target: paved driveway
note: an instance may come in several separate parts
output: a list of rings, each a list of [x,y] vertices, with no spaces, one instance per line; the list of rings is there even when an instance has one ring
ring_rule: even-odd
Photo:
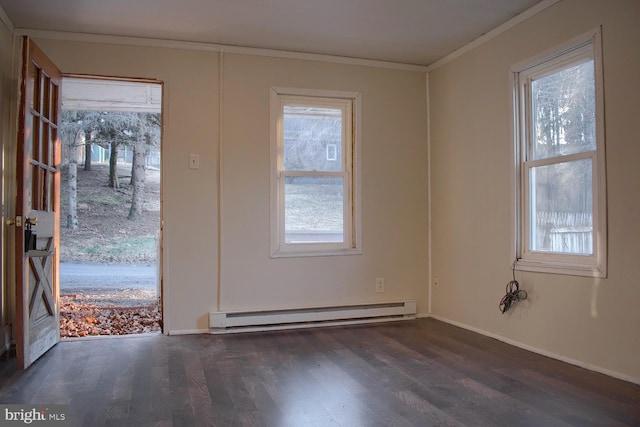
[[[60,287],[61,291],[69,291],[81,289],[113,289],[117,288],[142,289],[153,289],[157,287],[157,267],[153,265],[105,264],[65,263],[60,263]]]

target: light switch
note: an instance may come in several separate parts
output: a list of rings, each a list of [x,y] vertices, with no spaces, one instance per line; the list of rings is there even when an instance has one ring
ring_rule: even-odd
[[[189,157],[189,168],[192,169],[199,169],[200,165],[200,159],[199,154],[190,154]]]

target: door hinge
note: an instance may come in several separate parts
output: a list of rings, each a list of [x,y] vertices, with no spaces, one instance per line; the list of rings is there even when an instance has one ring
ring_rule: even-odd
[[[17,216],[14,218],[10,217],[5,219],[5,224],[8,225],[14,225],[17,227],[21,227],[22,225],[22,218],[21,216]]]

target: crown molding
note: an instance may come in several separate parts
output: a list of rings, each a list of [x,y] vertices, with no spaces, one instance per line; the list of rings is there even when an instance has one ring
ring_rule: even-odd
[[[26,35],[32,38],[94,43],[163,48],[217,52],[288,59],[301,60],[390,69],[417,72],[426,72],[428,67],[421,65],[409,64],[375,60],[291,51],[256,48],[209,43],[135,37],[66,32],[17,28],[14,32],[18,35]]]
[[[470,51],[498,36],[537,14],[543,11],[561,1],[562,0],[543,0],[534,6],[522,12],[503,24],[486,33],[464,46],[443,57],[426,67],[428,73],[437,69],[449,63]]]
[[[0,7],[0,20],[7,28],[11,33],[15,33],[15,28],[11,20],[6,13],[2,7]]]
[[[17,35],[27,35],[34,38],[119,45],[205,51],[298,60],[311,61],[407,71],[428,73],[437,69],[496,37],[562,0],[542,0],[541,2],[519,14],[503,24],[484,34],[471,42],[436,61],[429,66],[367,59],[292,51],[257,48],[200,42],[111,35],[106,35],[30,29],[26,28],[15,28],[13,24],[0,6],[0,19],[7,27],[11,31]]]

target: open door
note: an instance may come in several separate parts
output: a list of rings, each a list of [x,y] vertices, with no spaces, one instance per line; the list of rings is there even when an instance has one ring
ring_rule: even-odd
[[[28,37],[23,37],[23,44],[18,131],[17,160],[16,241],[15,267],[16,293],[16,344],[18,368],[24,370],[60,340],[59,330],[58,277],[60,165],[60,145],[58,128],[60,112],[60,96],[61,74],[57,68]]]

